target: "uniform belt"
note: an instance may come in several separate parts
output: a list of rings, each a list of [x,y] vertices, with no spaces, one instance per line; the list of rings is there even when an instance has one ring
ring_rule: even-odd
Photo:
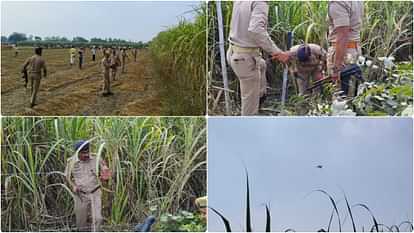
[[[100,185],[98,185],[98,186],[94,188],[94,189],[89,192],[81,191],[80,192],[84,194],[92,194],[96,192],[96,191],[100,189]]]
[[[258,48],[250,48],[242,47],[232,44],[230,44],[230,46],[233,51],[233,52],[238,53],[245,53],[260,52],[260,49]]]
[[[347,48],[350,49],[357,49],[359,46],[359,42],[355,41],[352,41],[347,43]],[[332,42],[331,45],[332,47],[336,47],[336,43],[334,42]]]

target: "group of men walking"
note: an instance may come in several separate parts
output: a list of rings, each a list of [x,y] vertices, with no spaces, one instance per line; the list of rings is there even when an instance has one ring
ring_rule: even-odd
[[[241,97],[241,115],[254,115],[258,114],[260,99],[264,97],[267,91],[266,68],[266,63],[262,56],[261,49],[271,55],[273,60],[286,64],[291,62],[290,73],[296,78],[300,95],[307,94],[310,80],[316,81],[323,78],[323,70],[327,67],[327,74],[338,88],[341,81],[340,74],[347,64],[356,63],[358,57],[361,53],[360,36],[364,11],[363,1],[329,1],[327,23],[329,27],[328,37],[329,43],[328,51],[315,44],[304,44],[293,46],[289,51],[283,51],[276,46],[267,31],[269,6],[267,1],[235,1],[233,7],[229,38],[230,45],[227,54],[227,60],[240,81]]]
[[[103,47],[96,48],[94,45],[90,50],[92,57],[92,61],[95,62],[97,58],[97,53],[99,49],[103,56],[102,60],[99,62],[102,69],[103,81],[102,96],[106,97],[107,96],[113,95],[110,88],[111,78],[114,82],[117,77],[118,69],[121,65],[122,74],[126,72],[126,64],[129,59],[128,50],[126,47],[120,48],[101,48]],[[22,72],[26,78],[30,79],[31,94],[30,103],[31,108],[36,105],[36,99],[43,73],[43,77],[47,76],[46,62],[42,56],[43,49],[40,47],[36,47],[34,51],[35,55],[27,59],[23,65]],[[83,68],[85,48],[81,47],[77,49],[72,46],[69,50],[69,63],[72,67],[75,63],[76,57],[78,57],[78,65],[79,69]],[[138,48],[132,49],[132,53],[135,63],[137,60]]]

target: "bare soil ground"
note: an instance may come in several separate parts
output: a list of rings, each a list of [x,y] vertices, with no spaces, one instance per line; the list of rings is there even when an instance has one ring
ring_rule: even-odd
[[[3,115],[61,116],[73,115],[78,116],[117,116],[162,115],[161,104],[155,82],[152,78],[151,59],[148,51],[140,49],[136,63],[131,53],[127,64],[126,73],[121,73],[119,68],[117,81],[111,81],[111,89],[114,95],[105,98],[101,94],[103,78],[101,71],[100,62],[102,55],[98,52],[97,60],[93,63],[89,49],[85,54],[83,70],[80,70],[76,63],[72,68],[69,64],[69,49],[44,49],[43,53],[48,69],[48,77],[42,79],[35,107],[29,109],[30,88],[26,89],[20,72],[24,61],[33,54],[33,48],[20,48],[18,56],[14,58],[14,50],[5,48],[1,52],[1,107]]]

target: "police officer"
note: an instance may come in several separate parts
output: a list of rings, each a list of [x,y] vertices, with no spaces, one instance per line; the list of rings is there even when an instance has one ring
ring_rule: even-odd
[[[74,147],[76,153],[72,157],[68,159],[65,171],[66,180],[72,189],[75,197],[74,199],[75,205],[74,209],[76,217],[76,224],[79,231],[101,231],[102,217],[101,211],[102,207],[101,199],[102,193],[100,183],[98,179],[97,163],[97,159],[89,153],[89,142],[82,140],[76,143]],[[108,180],[111,175],[110,171],[103,160],[99,161],[100,173],[99,178],[102,182]],[[88,223],[88,218],[91,214],[92,222]]]
[[[122,73],[125,73],[126,64],[126,60],[129,59],[125,46],[124,49],[123,47],[121,51],[122,61]]]
[[[118,53],[116,49],[117,48],[113,48],[112,50],[111,63],[111,74],[112,78],[114,81],[116,80],[117,70],[121,63],[121,61]]]
[[[264,59],[262,58],[261,49],[270,54],[274,60],[278,60],[282,62],[287,62],[289,58],[289,54],[280,50],[271,39],[267,31],[269,4],[265,1],[235,1],[233,5],[232,17],[231,21],[229,37],[230,46],[227,52],[227,59],[240,82],[241,96],[241,115],[253,115],[258,114],[260,97],[266,96],[266,64]]]
[[[361,53],[360,39],[360,32],[362,27],[364,11],[364,1],[329,1],[328,6],[328,15],[329,33],[328,38],[330,46],[328,50],[327,61],[328,74],[335,81],[337,86],[343,85],[349,85],[349,81],[344,80],[340,80],[340,73],[347,64],[352,64],[356,63],[358,57]],[[344,93],[343,94],[348,95],[348,93]]]
[[[34,51],[35,51],[35,55],[34,55],[26,60],[24,64],[22,69],[22,73],[28,72],[29,74],[31,89],[31,95],[30,106],[31,108],[35,106],[37,94],[39,89],[42,76],[42,70],[45,78],[47,75],[47,71],[46,64],[45,60],[41,57],[42,55],[42,48],[40,47],[36,47]]]
[[[310,87],[309,86],[310,81],[317,81],[323,79],[323,71],[325,67],[326,59],[326,52],[323,48],[316,44],[302,44],[291,47],[290,51],[290,60],[292,65],[289,67],[291,75],[295,78],[298,86],[298,90],[300,95],[304,95],[310,93],[306,90]]]
[[[102,95],[105,96],[111,95],[113,94],[110,89],[110,71],[111,65],[110,52],[105,50],[104,57],[101,62],[102,69],[104,81],[103,79],[103,91]]]
[[[82,46],[78,51],[79,59],[79,69],[82,69],[83,62],[84,50]]]

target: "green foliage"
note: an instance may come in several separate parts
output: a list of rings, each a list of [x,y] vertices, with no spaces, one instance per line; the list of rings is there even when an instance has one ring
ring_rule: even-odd
[[[160,220],[155,229],[156,231],[163,232],[206,232],[206,221],[198,214],[194,214],[190,212],[186,211],[179,211],[176,215],[170,214],[165,214],[161,215]]]
[[[206,8],[202,4],[198,9],[194,9],[197,15],[194,22],[181,21],[178,25],[159,33],[151,42],[149,47],[154,61],[154,75],[159,84],[161,95],[160,95],[163,105],[165,115],[205,115],[205,76],[206,70],[205,66],[206,60]]]
[[[398,61],[407,61],[404,65],[400,65],[397,69],[397,74],[402,69],[404,73],[411,72],[412,77],[412,65],[413,3],[409,1],[365,1],[365,11],[361,36],[362,54],[374,58],[388,56],[395,56]],[[326,20],[328,1],[269,1],[269,20],[268,31],[277,46],[285,51],[288,31],[294,31],[294,44],[305,43],[315,43],[327,49],[328,45],[327,35],[328,27]],[[209,73],[208,80],[209,86],[215,86],[222,87],[221,69],[219,64],[217,19],[215,2],[209,2],[209,23],[208,60]],[[329,106],[331,102],[331,97],[327,98],[307,99],[291,98],[292,102],[283,108],[283,115],[330,115]],[[273,64],[269,61],[268,65],[267,78],[272,89],[270,94],[272,99],[280,101],[281,80],[283,68],[280,64]],[[238,109],[240,105],[237,77],[231,72],[232,68],[228,67],[230,83],[230,89],[234,91],[230,93],[234,109]],[[228,38],[233,2],[222,1],[225,38]],[[210,109],[216,106],[216,101],[220,100],[220,106],[224,106],[223,97],[217,89],[209,88],[208,99]],[[280,102],[270,101],[272,115],[281,113]],[[374,72],[368,76],[370,81],[381,81],[383,72]],[[297,94],[291,79],[288,91],[290,97]],[[223,108],[219,107],[211,114],[223,114]],[[270,109],[267,102],[265,109]],[[365,114],[363,110],[358,114]],[[225,47],[229,46],[226,41]],[[304,108],[299,109],[300,105]]]
[[[71,189],[66,186],[63,173],[67,159],[74,154],[73,143],[80,139],[91,139],[91,153],[106,161],[114,175],[108,183],[104,184],[103,201],[103,214],[106,224],[115,225],[141,222],[150,213],[156,217],[166,212],[175,213],[180,210],[190,210],[195,209],[191,200],[194,196],[202,196],[206,194],[206,139],[205,118],[158,118],[2,118],[1,143],[1,182],[5,187],[2,197],[1,231],[36,231],[49,229],[49,221],[58,222],[57,227],[73,226],[73,203]],[[157,211],[153,212],[150,207],[157,206]]]
[[[338,222],[338,228],[339,232],[342,232],[343,226],[346,221],[347,217],[350,216],[353,231],[357,233],[357,229],[352,210],[357,207],[362,208],[368,212],[373,224],[371,228],[370,232],[374,232],[374,228],[378,232],[382,232],[386,231],[393,232],[394,229],[398,232],[405,230],[403,226],[407,225],[409,231],[413,231],[413,226],[412,222],[408,221],[404,221],[398,225],[393,225],[390,227],[384,224],[379,223],[372,211],[366,204],[359,203],[357,204],[351,205],[347,197],[344,192],[344,197],[346,204],[348,216],[347,215],[342,216],[339,209],[338,205],[340,201],[335,200],[334,196],[333,196],[326,191],[322,189],[318,189],[310,192],[309,194],[316,193],[322,194],[323,196],[327,197],[329,201],[332,206],[332,210],[327,228],[319,228],[318,232],[330,232],[332,223],[334,217],[336,217]],[[250,207],[250,190],[248,173],[246,168],[246,200],[247,202],[245,207],[246,211],[246,230],[244,231],[248,232],[251,230]],[[210,206],[210,209],[221,219],[226,230],[226,232],[231,232],[230,223],[228,219],[224,215],[214,208]],[[271,212],[267,204],[266,207],[266,232],[271,232]],[[295,232],[294,228],[289,228],[283,231],[286,232]],[[361,227],[364,229],[364,226]]]

